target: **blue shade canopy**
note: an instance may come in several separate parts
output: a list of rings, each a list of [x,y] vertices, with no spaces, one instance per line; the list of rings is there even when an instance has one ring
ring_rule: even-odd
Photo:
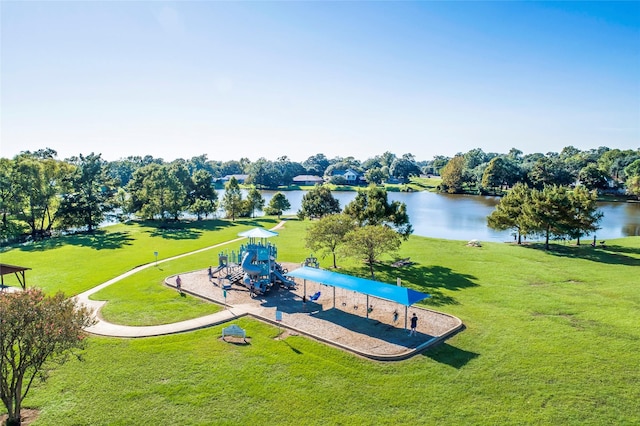
[[[263,228],[253,228],[253,229],[239,233],[238,236],[252,238],[267,238],[275,236],[279,235],[278,234],[277,232],[270,231]]]
[[[343,288],[382,299],[392,301],[407,306],[409,306],[423,299],[431,297],[430,295],[407,288],[352,276],[341,274],[320,269],[303,266],[285,274],[289,277],[300,278],[327,285]]]

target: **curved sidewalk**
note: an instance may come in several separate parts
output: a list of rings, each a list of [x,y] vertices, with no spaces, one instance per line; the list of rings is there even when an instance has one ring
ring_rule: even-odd
[[[169,324],[150,326],[129,326],[110,323],[101,318],[99,314],[101,309],[107,302],[103,300],[92,300],[88,298],[93,294],[123,279],[155,265],[206,251],[246,239],[244,236],[200,249],[161,260],[157,262],[152,262],[137,267],[106,282],[77,295],[75,300],[93,310],[96,323],[85,331],[98,335],[114,337],[148,337],[178,333],[216,325],[247,314],[248,312],[240,307],[236,307],[206,316]],[[286,221],[281,221],[270,230],[277,230],[284,225]]]

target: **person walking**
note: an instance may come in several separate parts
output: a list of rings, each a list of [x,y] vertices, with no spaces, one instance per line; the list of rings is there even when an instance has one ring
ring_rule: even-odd
[[[415,312],[412,316],[411,319],[411,329],[409,333],[409,336],[413,336],[417,335],[417,329],[416,331],[417,326],[418,318]]]
[[[176,279],[176,289],[181,293],[182,293],[181,286],[182,282],[180,276],[178,275]]]

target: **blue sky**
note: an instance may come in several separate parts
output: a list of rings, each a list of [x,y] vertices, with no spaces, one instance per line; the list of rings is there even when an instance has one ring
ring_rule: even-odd
[[[488,152],[507,153],[512,146],[526,153],[560,151],[563,147],[636,149],[640,147],[640,2],[634,2],[181,2],[1,2],[0,155],[9,158],[22,151],[51,147],[63,158],[95,151],[108,160],[148,154],[170,160],[204,154],[216,160],[275,158],[285,155],[297,162],[317,153],[363,160],[386,151],[414,154],[418,160],[430,160],[435,155],[450,156],[479,147]]]

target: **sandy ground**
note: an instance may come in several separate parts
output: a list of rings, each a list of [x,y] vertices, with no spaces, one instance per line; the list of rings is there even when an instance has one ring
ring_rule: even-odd
[[[449,315],[416,307],[410,307],[406,310],[408,326],[411,315],[416,312],[418,319],[417,336],[408,336],[408,331],[405,327],[405,306],[372,297],[368,299],[372,310],[368,313],[366,295],[347,290],[319,284],[307,281],[305,286],[302,280],[296,280],[297,286],[295,290],[287,290],[275,285],[268,294],[251,297],[248,289],[238,285],[234,285],[226,291],[226,304],[231,307],[241,305],[255,315],[270,321],[276,321],[276,309],[282,312],[281,325],[295,332],[300,332],[362,355],[374,358],[403,357],[423,349],[430,342],[434,342],[439,337],[449,334],[461,326],[460,319]],[[208,271],[204,269],[196,272],[180,274],[183,290],[222,304],[225,302],[222,286],[228,284],[226,280],[214,276],[213,280],[209,280]],[[303,304],[302,297],[306,292],[307,298],[318,291],[322,292],[320,298],[315,302]],[[286,264],[282,265],[289,270],[297,268],[298,264]],[[168,285],[175,285],[175,277],[167,278]],[[398,319],[394,323],[394,311],[398,311]]]

